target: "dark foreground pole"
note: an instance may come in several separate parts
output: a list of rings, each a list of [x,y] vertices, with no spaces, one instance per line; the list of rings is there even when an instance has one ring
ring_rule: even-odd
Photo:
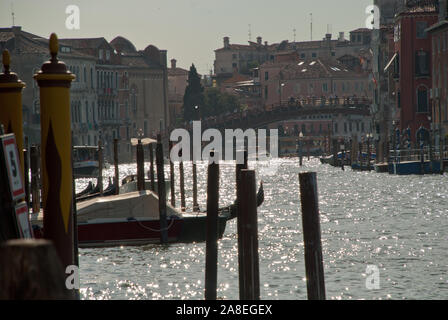
[[[102,142],[99,138],[98,143],[98,171],[97,186],[99,187],[99,191],[102,196],[103,193],[103,160],[104,162],[103,155]]]
[[[243,286],[240,290],[240,300],[260,300],[259,268],[258,245],[257,207],[256,193],[255,170],[242,169],[241,172],[241,196],[239,200],[238,217],[238,222],[241,223],[239,230],[238,238],[242,241],[238,243],[243,247],[240,251],[243,257],[239,260],[240,264],[239,268],[244,279],[239,283]]]
[[[237,161],[236,168],[236,190],[237,218],[238,250],[238,254],[239,276],[239,293],[240,299],[244,295],[242,289],[243,291],[243,278],[244,276],[242,268],[242,263],[243,254],[242,249],[243,249],[241,241],[242,241],[241,235],[242,221],[238,214],[239,210],[239,200],[245,196],[241,192],[241,170],[247,169],[247,163],[248,153],[246,149],[242,151],[237,151],[237,155],[236,157]],[[239,159],[244,159],[242,164]]]
[[[171,140],[169,142],[170,160],[170,191],[171,195],[170,200],[171,198],[171,205],[174,209],[175,205],[175,183],[174,168],[174,164],[171,159],[171,150],[173,146],[173,144]]]
[[[181,211],[185,211],[186,207],[185,196],[184,175],[184,171],[183,162],[182,159],[179,163],[180,182],[181,203]],[[182,157],[182,154],[179,155]]]
[[[197,166],[195,160],[193,160],[192,162],[192,166],[193,184],[193,210],[194,212],[198,212],[199,211],[199,207],[197,199]]]
[[[25,145],[23,150],[24,164],[24,176],[25,190],[26,198],[25,200],[27,204],[28,210],[29,213],[30,203],[30,180],[29,176],[30,166],[30,161],[29,154],[30,156],[29,148],[28,137],[25,137]]]
[[[315,172],[299,173],[301,203],[302,211],[302,219],[305,254],[305,260],[308,300],[325,300],[325,290],[324,273],[322,251],[320,223],[318,205],[317,181]]]
[[[34,145],[30,147],[30,156],[31,178],[31,185],[32,207],[32,211],[33,215],[37,218],[37,216],[40,210],[40,177],[39,172],[40,162],[40,158],[38,146]]]
[[[207,189],[207,212],[206,223],[207,227],[206,236],[206,255],[205,278],[205,300],[216,300],[217,296],[217,274],[218,252],[218,215],[219,193],[219,164],[213,162],[209,164],[208,168]]]
[[[165,184],[164,167],[163,150],[163,146],[161,140],[161,136],[159,133],[157,136],[156,155],[157,175],[158,185],[159,213],[161,236],[161,243],[167,243],[168,241],[167,229],[166,212],[166,197]]]
[[[144,171],[144,157],[143,146],[140,139],[139,138],[138,143],[136,149],[137,172],[137,190],[140,191],[145,190]]]
[[[150,169],[149,175],[150,181],[150,190],[154,192],[155,192],[155,188],[154,169],[154,155],[153,146],[151,142],[149,145]]]
[[[118,159],[118,139],[114,139],[114,173],[115,171],[114,178],[114,182],[116,190],[115,194],[119,194],[119,169],[118,164],[119,166]]]
[[[60,300],[75,299],[76,295],[76,290],[68,290],[66,286],[66,278],[65,269],[51,241],[40,239],[17,239],[6,242],[0,246],[0,289],[0,300]]]

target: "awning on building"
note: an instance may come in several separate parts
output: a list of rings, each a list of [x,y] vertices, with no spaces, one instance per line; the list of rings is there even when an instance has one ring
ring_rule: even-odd
[[[399,53],[395,53],[394,55],[388,63],[384,69],[384,72],[386,72],[392,63],[393,63],[396,58],[398,54]]]

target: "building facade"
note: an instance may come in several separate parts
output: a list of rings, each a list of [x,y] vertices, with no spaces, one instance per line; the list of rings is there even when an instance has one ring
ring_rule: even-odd
[[[396,76],[396,104],[400,112],[399,123],[397,124],[401,131],[410,129],[410,137],[408,137],[414,144],[417,140],[416,134],[419,127],[425,127],[429,132],[431,120],[431,106],[432,70],[431,66],[432,44],[430,36],[426,30],[432,25],[437,22],[438,11],[435,5],[422,5],[408,6],[404,10],[397,14],[394,27],[394,38],[396,59],[394,63],[399,64],[396,68],[398,73]]]
[[[439,3],[439,11],[438,22],[431,26],[427,31],[431,35],[432,43],[432,96],[432,117],[434,140],[436,148],[447,144],[448,122],[448,11],[447,0],[441,0]]]

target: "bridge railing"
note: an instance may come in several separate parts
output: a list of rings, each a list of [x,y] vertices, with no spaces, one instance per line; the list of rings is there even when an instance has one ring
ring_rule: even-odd
[[[285,106],[289,106],[293,105],[300,106],[322,106],[355,105],[361,105],[359,104],[367,105],[371,104],[371,99],[364,97],[360,97],[353,96],[349,97],[336,97],[332,98],[320,97],[308,97],[294,98],[290,98],[286,100],[281,100],[279,107]],[[272,109],[276,109],[276,105],[272,105]]]

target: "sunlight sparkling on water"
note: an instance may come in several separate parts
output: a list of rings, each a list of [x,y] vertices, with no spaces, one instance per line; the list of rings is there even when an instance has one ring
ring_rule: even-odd
[[[448,295],[448,229],[447,176],[434,175],[418,176],[398,176],[338,169],[320,164],[318,159],[305,160],[303,168],[298,166],[298,159],[276,159],[276,173],[263,169],[263,164],[250,162],[250,168],[256,168],[258,181],[263,180],[266,200],[258,212],[261,299],[307,299],[302,232],[298,173],[304,171],[317,171],[326,292],[327,299],[446,299]],[[80,249],[80,266],[81,298],[86,299],[204,299],[205,243],[161,245],[91,249]],[[238,299],[238,270],[236,222],[229,221],[224,236],[219,242],[218,295],[219,299]],[[235,173],[234,163],[226,162],[220,166],[220,206],[231,204],[235,198],[234,179]],[[206,206],[206,162],[198,163],[198,200],[202,210]],[[366,265],[376,265],[380,273],[380,289],[366,288]],[[188,209],[192,208],[191,164],[185,163],[185,183]],[[120,179],[136,171],[136,165],[120,165]],[[78,192],[87,185],[88,179],[79,179],[76,186]],[[176,198],[179,205],[179,181],[176,179]],[[112,176],[113,167],[104,172],[105,177]],[[179,172],[176,164],[176,178]]]

